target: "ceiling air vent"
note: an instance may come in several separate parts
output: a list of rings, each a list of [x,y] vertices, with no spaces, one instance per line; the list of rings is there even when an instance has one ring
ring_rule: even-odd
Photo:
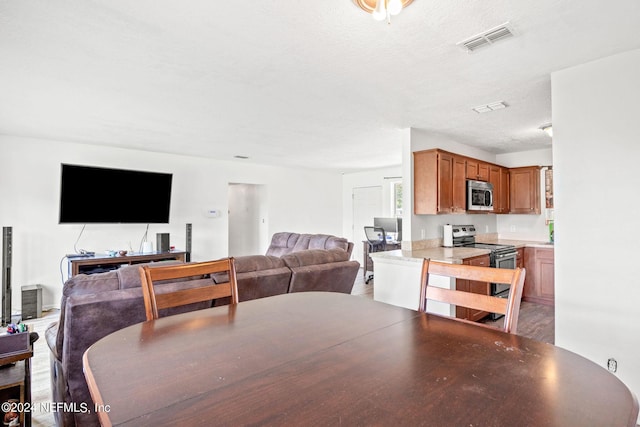
[[[505,108],[507,107],[507,104],[502,101],[497,101],[499,102],[495,102],[488,104],[484,104],[473,108],[474,111],[478,113],[484,113],[493,111]]]
[[[484,46],[487,46],[499,40],[511,37],[514,35],[514,34],[508,22],[477,35],[456,44],[468,52],[473,52]]]

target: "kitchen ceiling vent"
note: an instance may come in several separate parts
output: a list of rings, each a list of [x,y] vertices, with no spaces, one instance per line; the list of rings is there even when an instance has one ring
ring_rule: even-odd
[[[506,108],[508,105],[502,101],[497,101],[499,102],[495,102],[488,104],[481,105],[473,108],[473,112],[474,111],[478,113],[484,113]]]
[[[460,42],[456,45],[468,52],[473,52],[483,47],[495,43],[496,41],[515,36],[510,26],[509,21],[499,26],[491,29]]]

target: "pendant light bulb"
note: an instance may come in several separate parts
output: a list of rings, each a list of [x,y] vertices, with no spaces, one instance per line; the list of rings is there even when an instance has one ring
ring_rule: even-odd
[[[403,7],[402,5],[402,1],[400,0],[389,0],[388,5],[388,11],[390,15],[396,15],[400,13]]]
[[[373,18],[378,21],[380,21],[384,20],[387,16],[387,11],[385,5],[386,0],[377,0],[375,9],[372,13]]]

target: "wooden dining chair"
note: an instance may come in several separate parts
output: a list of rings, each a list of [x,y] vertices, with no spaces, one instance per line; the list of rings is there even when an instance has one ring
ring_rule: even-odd
[[[432,300],[478,310],[494,313],[504,314],[504,325],[502,330],[508,333],[516,333],[526,270],[521,268],[508,269],[474,266],[459,264],[451,264],[424,259],[421,277],[421,286],[419,310],[426,313],[427,300]],[[429,285],[429,279],[431,275],[451,277],[456,279],[490,283],[506,284],[510,285],[509,298],[504,298],[438,287]],[[456,318],[456,320],[487,326],[487,325],[463,319]]]
[[[151,266],[147,265],[140,267],[140,271],[144,301],[147,320],[159,319],[159,310],[169,308],[226,297],[231,297],[231,304],[237,304],[239,300],[234,259],[230,257],[214,261],[163,266]],[[156,292],[156,286],[158,282],[170,282],[174,280],[178,281],[186,278],[191,278],[189,287],[169,292]],[[215,274],[220,277],[219,273],[228,275],[228,281],[216,284],[211,277]]]

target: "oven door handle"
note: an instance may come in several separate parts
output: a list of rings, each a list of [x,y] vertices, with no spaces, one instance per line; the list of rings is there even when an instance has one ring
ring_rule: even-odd
[[[496,258],[502,259],[503,258],[512,257],[516,257],[517,256],[517,252],[511,252],[513,253],[509,253],[496,255]]]

